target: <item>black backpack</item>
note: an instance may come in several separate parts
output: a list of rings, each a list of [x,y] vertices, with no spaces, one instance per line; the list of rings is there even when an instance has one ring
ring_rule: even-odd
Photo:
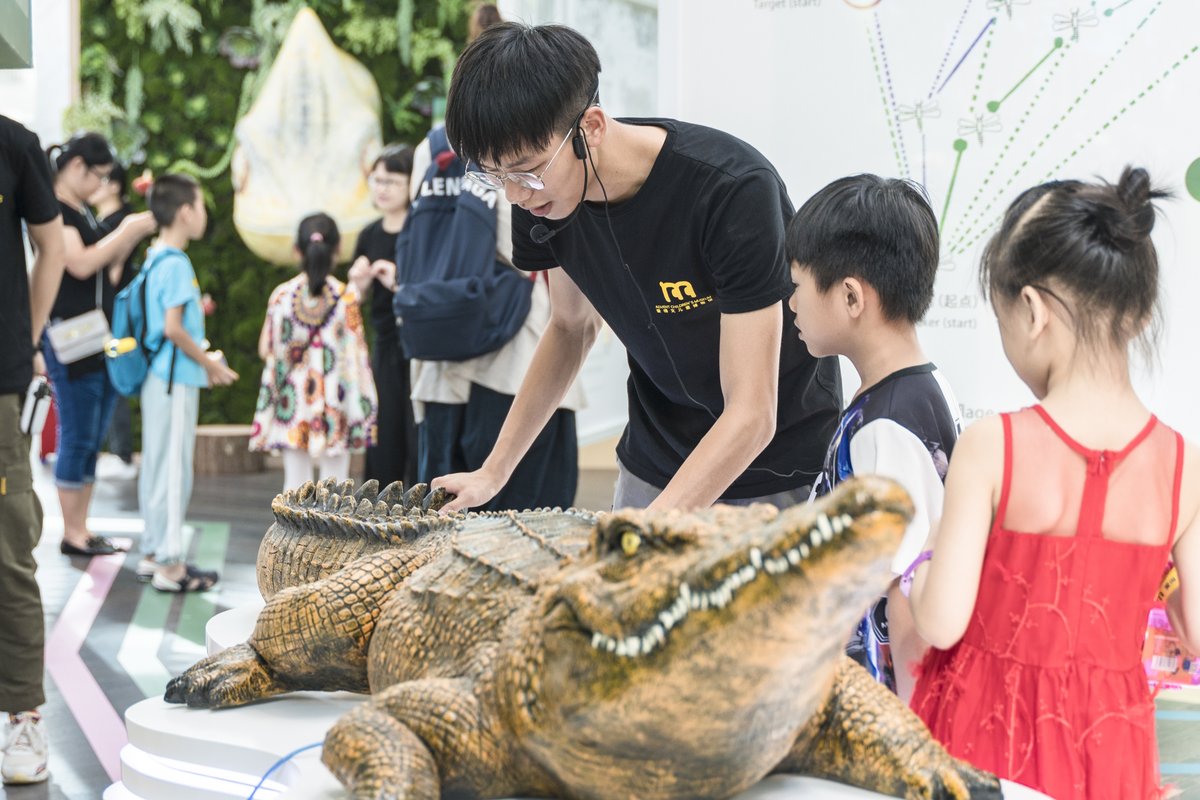
[[[496,203],[505,201],[497,190],[484,188],[464,177],[465,165],[450,148],[444,128],[429,133],[432,161],[423,178],[417,198],[398,237],[396,248],[396,289],[393,303],[401,344],[407,357],[432,361],[462,361],[493,352],[511,340],[523,325],[529,313],[533,281],[496,257]]]

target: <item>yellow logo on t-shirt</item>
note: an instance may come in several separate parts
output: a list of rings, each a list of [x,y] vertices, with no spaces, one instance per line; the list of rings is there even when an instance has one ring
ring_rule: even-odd
[[[660,313],[677,313],[697,308],[712,301],[712,295],[698,297],[691,282],[685,281],[660,281],[659,286],[665,302],[655,306],[655,312]]]

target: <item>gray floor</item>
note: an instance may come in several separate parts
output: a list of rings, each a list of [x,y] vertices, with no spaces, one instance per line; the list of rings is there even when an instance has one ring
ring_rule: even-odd
[[[198,478],[188,517],[190,521],[228,523],[230,535],[221,569],[222,583],[211,595],[213,613],[238,606],[255,597],[254,561],[262,534],[272,519],[268,504],[280,486],[281,473],[270,471],[260,474]],[[42,708],[51,739],[51,780],[35,787],[0,787],[0,800],[95,800],[110,781],[53,680],[46,680],[47,704]],[[136,558],[129,558],[106,598],[80,653],[114,709],[123,709],[146,696],[122,667],[117,656],[144,593],[153,591],[136,582],[132,571]],[[1165,782],[1177,785],[1180,797],[1200,798],[1200,704],[1181,703],[1168,692],[1159,697],[1159,742]],[[48,632],[53,629],[68,598],[78,587],[89,561],[64,557],[57,551],[61,521],[56,522],[58,507],[48,470],[39,467],[36,484],[47,514],[47,525],[37,555]],[[95,518],[110,520],[108,531],[100,524],[98,532],[117,533],[136,517],[136,481],[111,477],[117,462],[106,455],[102,461],[92,512]],[[184,628],[182,598],[176,598],[167,617],[165,642],[156,655],[174,673],[191,663],[197,645],[177,635]],[[615,472],[608,470],[583,470],[576,505],[586,508],[608,508]]]

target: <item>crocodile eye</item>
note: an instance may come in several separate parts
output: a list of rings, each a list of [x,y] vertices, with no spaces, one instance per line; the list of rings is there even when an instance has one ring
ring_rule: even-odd
[[[635,555],[642,541],[641,537],[635,532],[631,530],[627,530],[621,534],[620,545],[622,550],[626,556],[631,557]]]

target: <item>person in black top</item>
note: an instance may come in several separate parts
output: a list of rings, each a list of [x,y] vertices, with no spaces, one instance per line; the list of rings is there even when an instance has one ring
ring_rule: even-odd
[[[110,233],[116,230],[122,220],[135,211],[128,200],[128,171],[119,161],[115,161],[108,178],[87,201],[94,208],[102,228]],[[132,430],[132,398],[118,399],[115,404],[107,436],[107,444],[112,453],[118,456],[131,471],[126,477],[133,477],[137,474],[132,464],[133,451]],[[130,283],[138,271],[132,251],[124,264],[120,279],[114,288],[117,293]]]
[[[588,41],[570,28],[503,23],[488,29],[466,49],[456,65],[448,99],[446,127],[456,152],[473,161],[473,178],[496,188],[503,187],[513,208],[514,264],[525,270],[549,270],[553,316],[496,446],[480,471],[445,476],[434,483],[458,495],[449,510],[479,505],[501,487],[579,370],[603,320],[619,337],[629,354],[629,422],[617,450],[620,468],[614,506],[647,505],[652,508],[701,507],[717,501],[794,503],[805,498],[837,418],[842,396],[836,359],[814,359],[794,336],[781,335],[793,322],[784,302],[792,288],[784,248],[784,228],[793,211],[781,179],[771,164],[748,144],[720,131],[667,119],[614,119],[598,106],[599,59]]]
[[[109,234],[94,217],[86,201],[107,180],[115,162],[111,147],[101,135],[88,132],[47,150],[55,169],[54,190],[63,217],[66,270],[50,315],[52,324],[100,307],[111,321],[113,299],[127,259],[136,244],[155,230],[155,223],[150,212],[131,213]],[[98,450],[108,426],[117,394],[108,377],[102,353],[65,364],[57,358],[47,336],[42,345],[58,408],[59,432],[55,476],[65,526],[60,551],[69,555],[111,554],[117,550],[109,539],[91,534],[87,527],[87,512],[93,488]]]
[[[34,351],[63,273],[64,252],[62,224],[49,170],[36,135],[12,120],[0,115],[0,285],[0,397],[0,712],[7,712],[11,735],[0,769],[4,783],[34,783],[48,778],[46,738],[37,709],[44,701],[44,619],[33,551],[42,534],[42,509],[34,490],[30,463],[31,435],[20,427],[23,398],[36,370],[45,371]],[[31,274],[27,274],[21,222],[25,223],[36,254]]]
[[[376,157],[368,178],[375,207],[383,213],[383,217],[366,227],[359,235],[349,275],[364,299],[370,286],[370,318],[374,334],[373,372],[379,401],[376,444],[367,449],[365,479],[377,479],[382,487],[398,479],[410,485],[417,479],[417,438],[410,394],[410,365],[400,345],[392,303],[395,284],[396,239],[405,222],[409,207],[409,185],[413,162],[413,149],[407,145],[390,145]]]

